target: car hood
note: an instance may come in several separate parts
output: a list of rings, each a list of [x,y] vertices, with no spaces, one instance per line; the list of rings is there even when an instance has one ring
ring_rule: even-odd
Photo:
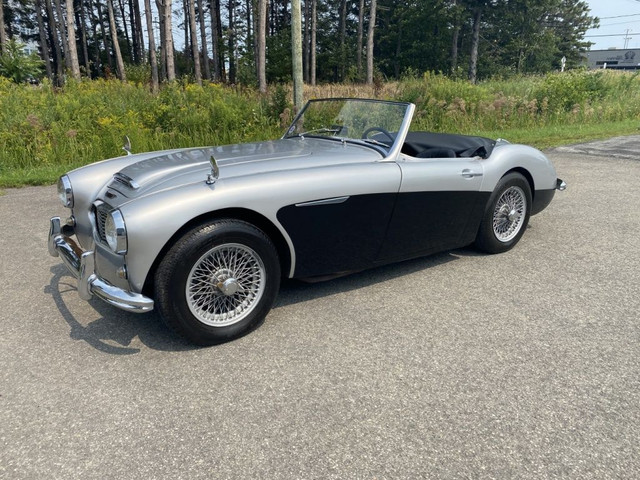
[[[150,154],[143,154],[132,157],[133,162],[115,173],[109,187],[119,192],[128,198],[133,198],[156,191],[196,182],[204,182],[211,171],[210,159],[214,157],[219,168],[219,178],[225,178],[269,172],[365,161],[370,161],[383,158],[381,154],[369,147],[328,140],[294,138],[272,141],[211,147],[192,148],[160,152],[156,155]]]

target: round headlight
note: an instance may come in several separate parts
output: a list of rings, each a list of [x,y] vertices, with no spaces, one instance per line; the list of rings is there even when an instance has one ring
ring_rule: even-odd
[[[60,200],[65,207],[69,208],[73,208],[74,202],[73,192],[70,180],[67,175],[62,175],[58,181],[57,187],[58,193]]]
[[[106,240],[109,246],[114,253],[123,254],[127,252],[127,243],[126,228],[123,216],[119,210],[112,210],[107,216],[105,223],[104,231]]]

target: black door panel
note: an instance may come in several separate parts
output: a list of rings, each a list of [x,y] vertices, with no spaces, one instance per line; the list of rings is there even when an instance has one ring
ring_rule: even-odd
[[[314,201],[284,207],[278,211],[277,217],[290,236],[295,248],[296,258],[295,277],[308,277],[363,269],[373,266],[383,241],[393,208],[395,192],[352,196],[341,202],[330,202]]]

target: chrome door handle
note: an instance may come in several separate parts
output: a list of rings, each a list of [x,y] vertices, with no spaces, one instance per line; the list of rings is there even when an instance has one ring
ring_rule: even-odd
[[[483,176],[483,173],[479,172],[474,172],[469,169],[465,169],[461,171],[461,176],[465,178],[470,178]]]

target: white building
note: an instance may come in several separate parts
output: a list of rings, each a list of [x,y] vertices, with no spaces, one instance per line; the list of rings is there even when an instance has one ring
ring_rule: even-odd
[[[585,52],[586,62],[588,69],[601,69],[636,70],[640,70],[640,49],[610,49],[606,50],[596,50]]]

